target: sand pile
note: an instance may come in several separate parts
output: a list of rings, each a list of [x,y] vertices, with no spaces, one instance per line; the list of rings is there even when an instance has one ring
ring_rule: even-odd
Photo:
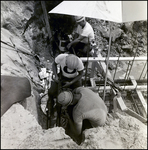
[[[14,149],[55,149],[57,148],[64,149],[68,148],[73,149],[102,149],[147,149],[147,126],[142,123],[138,120],[132,117],[123,115],[117,112],[117,117],[114,119],[110,116],[107,121],[105,126],[103,127],[94,128],[85,130],[85,141],[79,146],[68,136],[65,133],[64,129],[60,127],[56,127],[48,130],[43,130],[35,118],[30,112],[26,110],[19,104],[14,104],[1,118],[1,148]]]
[[[64,129],[60,127],[56,127],[48,130],[43,130],[35,118],[30,112],[26,110],[19,104],[14,104],[1,118],[1,148],[4,149],[61,149],[67,149],[65,148],[74,149],[130,149],[147,149],[147,126],[136,119],[132,117],[123,115],[117,112],[117,117],[114,119],[110,116],[107,121],[105,126],[103,127],[94,128],[85,130],[85,141],[79,146],[68,136],[65,133]]]

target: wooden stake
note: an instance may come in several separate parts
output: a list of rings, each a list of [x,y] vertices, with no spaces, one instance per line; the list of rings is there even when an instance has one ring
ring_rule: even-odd
[[[45,1],[41,1],[41,3],[43,11],[44,17],[46,23],[46,27],[48,34],[50,40],[51,38],[51,31],[49,22],[48,18],[47,9],[46,11]]]

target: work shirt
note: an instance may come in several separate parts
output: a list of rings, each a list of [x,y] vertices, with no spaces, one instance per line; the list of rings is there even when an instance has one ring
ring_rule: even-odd
[[[66,56],[68,56],[68,54],[62,54],[58,55],[55,59],[55,63],[59,64],[61,69],[62,73],[63,76],[69,78],[74,78],[78,75],[78,71],[82,71],[84,68],[84,66],[82,61],[78,56],[78,64],[77,69],[76,67],[73,71],[69,72],[66,65]]]
[[[77,33],[82,36],[87,37],[88,37],[89,42],[91,42],[91,40],[94,40],[94,32],[92,27],[87,21],[85,25],[83,28],[79,25],[77,26],[76,33]],[[86,39],[85,39],[80,42],[84,43],[87,43]]]
[[[87,88],[83,87],[79,87],[73,91],[75,92],[73,93],[77,94],[81,94],[81,98],[79,99],[77,104],[74,106],[73,111],[73,117],[75,125],[77,129],[78,133],[80,133],[82,129],[82,123],[84,119],[88,119],[93,127],[101,126],[105,124],[107,113],[108,111],[106,106],[104,102],[98,94],[93,92],[93,91]]]

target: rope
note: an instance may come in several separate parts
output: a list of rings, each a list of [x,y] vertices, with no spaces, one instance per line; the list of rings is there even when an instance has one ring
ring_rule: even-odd
[[[2,43],[9,46],[10,47],[15,49],[15,50],[12,51],[14,51],[20,52],[27,55],[34,56],[34,55],[23,51],[19,49],[16,50],[15,48],[14,43],[13,46],[8,44],[9,43],[3,42],[5,41],[0,41]],[[9,50],[11,50],[10,48]],[[18,51],[18,50],[19,50],[20,51]]]
[[[17,53],[23,65],[29,76],[31,80],[35,85],[36,87],[38,85],[42,87],[42,86],[34,81],[33,80],[33,76],[32,78],[28,69],[27,71],[26,64],[24,64],[24,63],[21,56],[20,56],[19,52],[16,48],[16,47],[11,38],[9,38],[11,42],[13,45],[14,46],[9,45],[7,46],[13,47]],[[6,42],[6,44],[7,44],[7,43]],[[10,58],[10,57],[9,56],[9,58]],[[11,60],[12,60],[12,59],[11,58]]]

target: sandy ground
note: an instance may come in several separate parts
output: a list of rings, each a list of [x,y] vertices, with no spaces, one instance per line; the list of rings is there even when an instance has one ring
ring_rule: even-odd
[[[10,109],[1,117],[1,149],[147,149],[147,125],[134,118],[127,115],[118,110],[115,118],[110,115],[104,126],[96,128],[85,130],[85,141],[79,146],[68,136],[65,133],[64,128],[56,127],[48,130],[42,129],[37,120],[38,118],[35,113],[34,110],[30,108],[27,110],[21,105],[18,103],[12,105]],[[22,65],[22,63],[17,53],[13,49],[8,46],[1,44],[1,75],[23,76],[29,78],[28,74],[26,70]],[[16,28],[16,35],[1,27],[1,40],[6,42],[11,43],[9,38],[11,37],[16,45],[17,48],[21,48],[26,52],[31,52],[31,39],[29,44],[24,40]],[[34,80],[34,81],[39,82],[38,71],[31,56],[20,54],[30,73]],[[16,8],[12,7],[14,10],[2,15],[3,16],[2,21],[6,15],[14,17],[11,13],[16,9],[20,14],[25,16],[29,19],[28,10],[24,10],[22,5],[19,6],[15,3],[10,3],[16,6]],[[28,98],[29,103],[27,104],[35,103],[35,95]],[[23,10],[26,13],[22,14]],[[29,38],[31,36],[25,35]]]
[[[94,128],[85,130],[85,141],[79,146],[68,136],[64,134],[64,129],[59,127],[52,128],[44,131],[38,123],[36,119],[30,112],[26,110],[19,104],[14,104],[1,118],[1,148],[4,149],[61,149],[99,149],[147,149],[147,126],[145,125],[135,118],[118,113],[114,120],[110,115],[106,123],[103,127]]]

